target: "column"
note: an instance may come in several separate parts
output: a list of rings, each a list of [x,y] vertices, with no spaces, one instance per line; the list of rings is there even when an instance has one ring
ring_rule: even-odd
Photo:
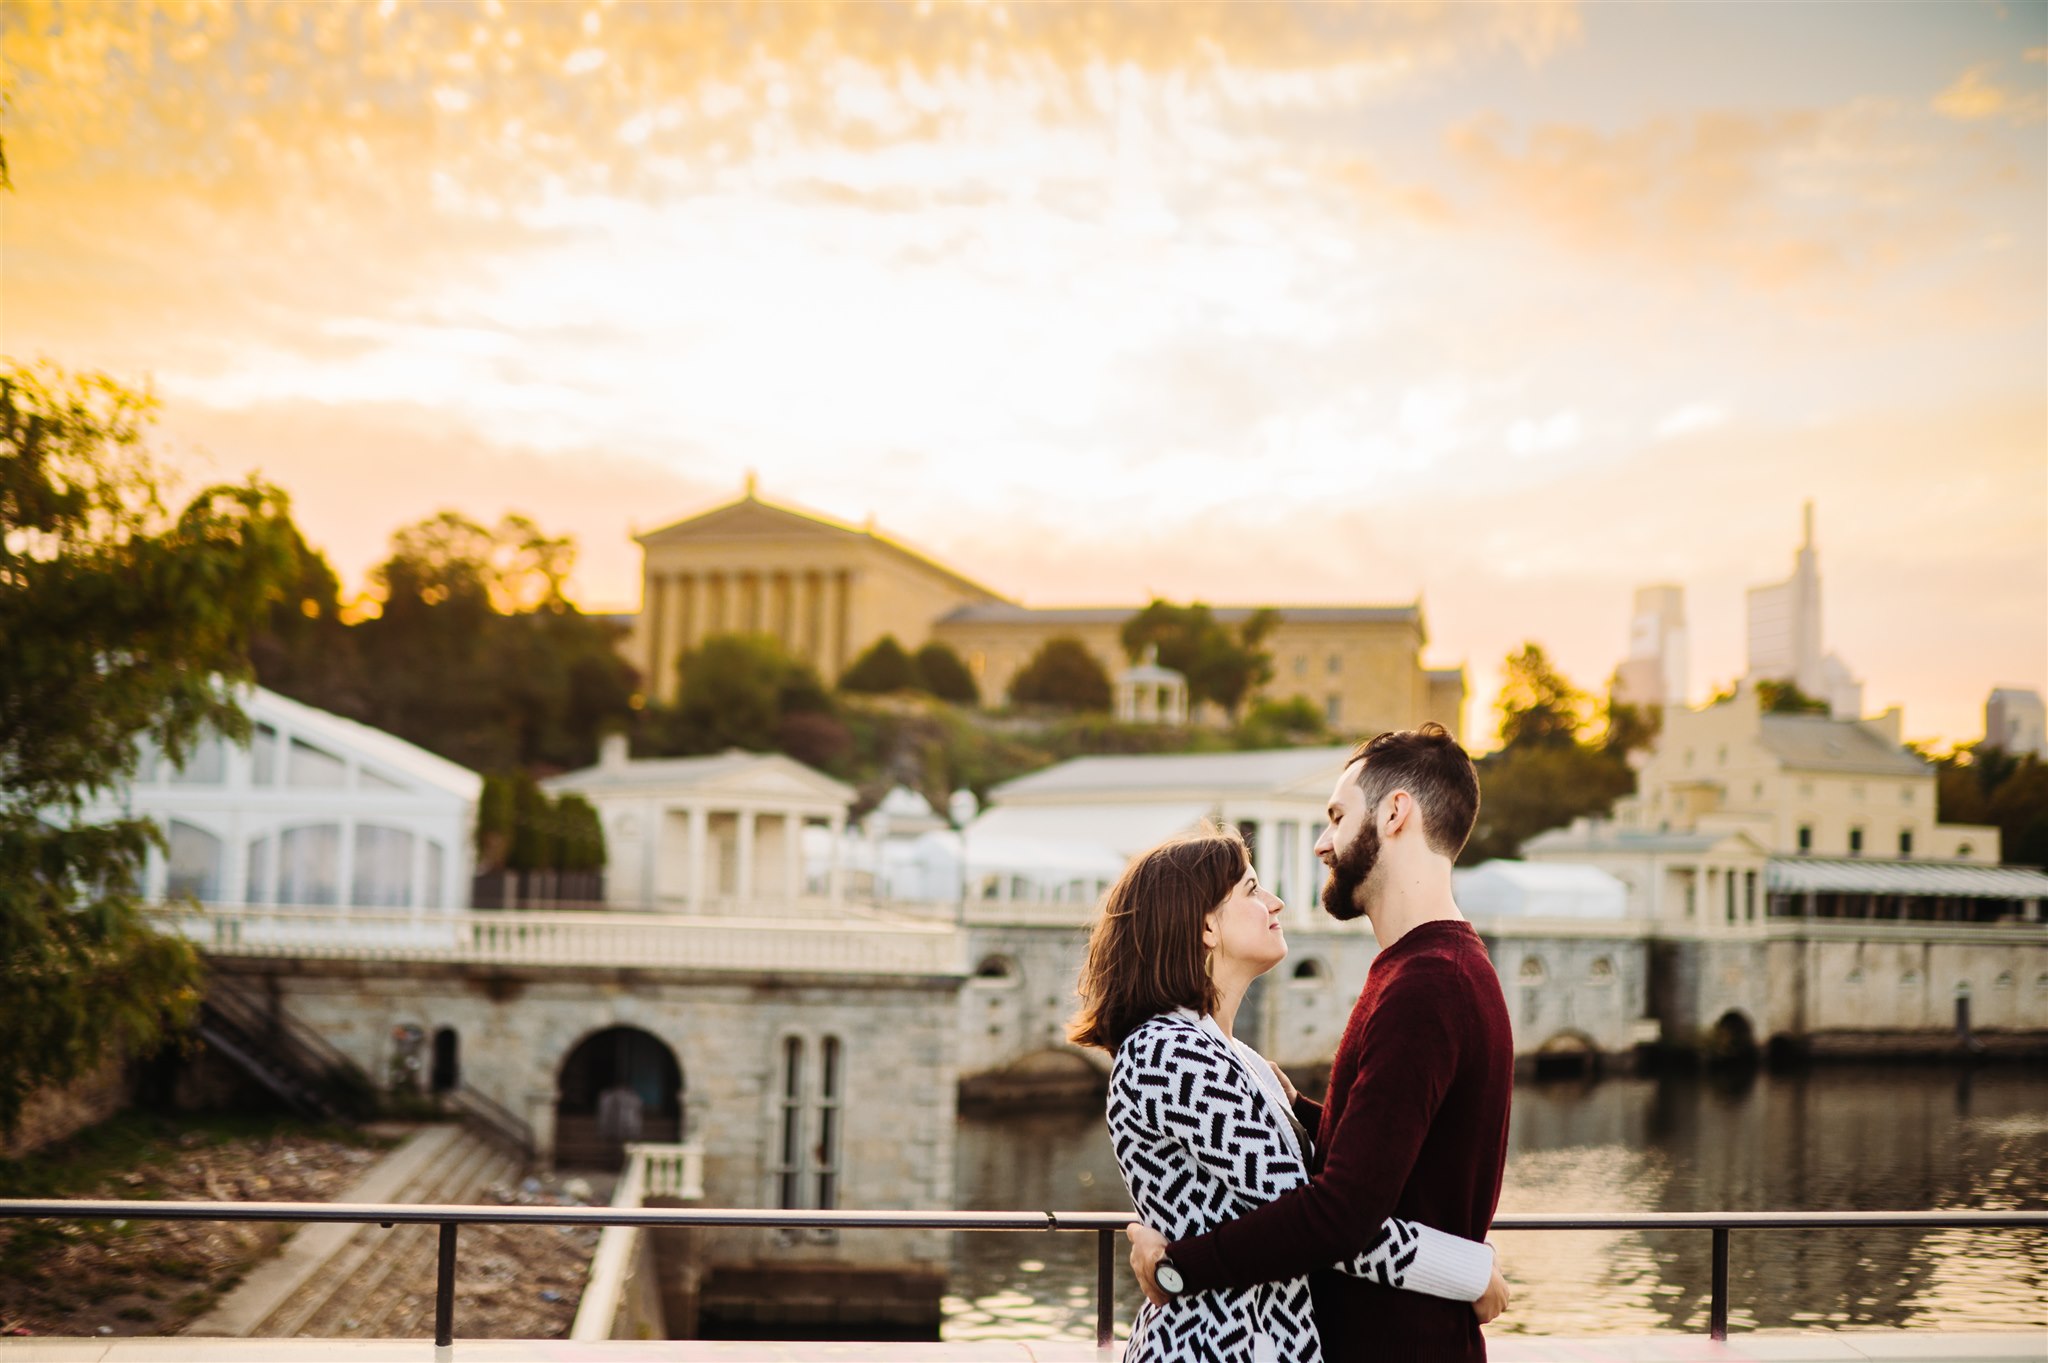
[[[644,579],[641,626],[646,648],[643,672],[647,694],[652,698],[663,699],[669,694],[669,672],[663,661],[669,645],[665,639],[665,595],[663,578],[649,570]]]
[[[822,668],[822,646],[824,603],[823,578],[817,570],[806,570],[802,575],[803,588],[801,614],[802,657],[815,668]]]
[[[803,827],[803,821],[798,811],[788,810],[783,813],[784,845],[784,878],[785,894],[793,907],[804,895],[806,887],[801,846]]]
[[[679,652],[693,649],[700,643],[705,632],[705,606],[704,575],[700,573],[683,575],[679,582],[682,611],[679,640],[680,646]]]
[[[844,879],[841,857],[845,825],[845,814],[843,810],[835,810],[830,817],[828,825],[831,838],[831,851],[828,875],[828,897],[831,904],[837,907],[843,900]]]
[[[640,904],[649,912],[659,908],[658,883],[658,859],[661,842],[666,833],[666,809],[650,797],[642,802],[639,813],[642,832]]]
[[[742,905],[750,905],[754,898],[755,824],[757,813],[743,809],[737,812],[737,856],[736,897]]]
[[[528,1091],[526,1098],[526,1114],[534,1145],[534,1161],[542,1172],[552,1172],[556,1130],[556,1093],[550,1088],[536,1088]]]
[[[795,615],[795,589],[792,575],[786,571],[776,571],[769,575],[769,622],[771,631],[786,650],[794,656],[797,652],[797,635]]]
[[[697,804],[689,807],[689,858],[686,901],[689,912],[701,914],[704,910],[708,838],[708,813],[704,806]]]
[[[669,679],[666,695],[672,698],[678,693],[680,685],[680,658],[689,647],[687,635],[687,612],[690,575],[679,573],[671,577],[665,594],[667,598],[664,633],[666,654],[664,661],[666,674]]]
[[[830,672],[827,678],[828,682],[836,679],[850,663],[851,573],[843,569],[835,572],[836,593],[830,633],[833,641]]]

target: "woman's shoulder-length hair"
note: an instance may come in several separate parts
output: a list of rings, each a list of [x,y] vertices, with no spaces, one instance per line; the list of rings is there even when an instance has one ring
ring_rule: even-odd
[[[1105,897],[1091,935],[1076,990],[1082,1003],[1069,1028],[1070,1042],[1114,1052],[1136,1027],[1155,1015],[1185,1007],[1206,1015],[1214,1011],[1218,996],[1208,970],[1202,938],[1205,917],[1227,898],[1249,865],[1248,847],[1235,827],[1205,823],[1195,832],[1172,839],[1136,857]]]

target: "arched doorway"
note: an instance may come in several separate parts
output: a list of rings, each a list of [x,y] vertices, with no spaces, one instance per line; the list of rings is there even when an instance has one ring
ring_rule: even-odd
[[[560,1070],[557,1085],[555,1159],[560,1168],[622,1168],[627,1141],[676,1142],[682,1137],[682,1071],[671,1049],[652,1034],[634,1027],[611,1027],[587,1037],[571,1051]]]
[[[1755,1030],[1748,1017],[1738,1010],[1730,1010],[1719,1018],[1705,1038],[1705,1057],[1709,1063],[1742,1066],[1754,1064],[1758,1057],[1758,1051]]]

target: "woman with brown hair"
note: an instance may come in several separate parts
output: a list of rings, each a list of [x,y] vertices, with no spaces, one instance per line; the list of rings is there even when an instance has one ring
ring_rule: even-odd
[[[1104,900],[1077,987],[1082,1003],[1069,1038],[1113,1054],[1107,1116],[1118,1164],[1139,1217],[1172,1241],[1199,1234],[1306,1182],[1315,1112],[1277,1069],[1231,1033],[1238,1008],[1252,982],[1282,960],[1288,950],[1279,921],[1283,903],[1260,887],[1245,844],[1234,828],[1206,826],[1136,857]],[[1322,1363],[1306,1278],[1240,1289],[1172,1296],[1164,1306],[1144,1305],[1135,1322],[1124,1363]],[[1337,1270],[1397,1288],[1477,1303],[1482,1315],[1496,1314],[1505,1297],[1490,1245],[1389,1218],[1376,1246]],[[1171,1265],[1161,1264],[1160,1285],[1175,1294]]]

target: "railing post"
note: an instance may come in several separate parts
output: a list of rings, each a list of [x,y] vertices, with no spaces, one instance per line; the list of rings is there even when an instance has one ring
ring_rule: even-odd
[[[1096,1342],[1099,1349],[1108,1349],[1113,1345],[1114,1323],[1114,1298],[1113,1294],[1115,1235],[1113,1229],[1098,1230],[1097,1302]]]
[[[443,1363],[452,1358],[452,1322],[454,1299],[457,1222],[442,1222],[439,1228],[439,1244],[435,1339],[437,1363]]]
[[[1716,1341],[1726,1341],[1728,1329],[1728,1253],[1730,1230],[1726,1227],[1715,1227],[1712,1231],[1712,1283],[1710,1305],[1710,1338]]]

